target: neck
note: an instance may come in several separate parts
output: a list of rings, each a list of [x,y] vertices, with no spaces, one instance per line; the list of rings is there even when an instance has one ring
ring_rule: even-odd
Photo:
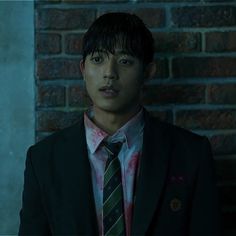
[[[127,112],[121,113],[117,113],[96,109],[96,107],[93,108],[94,114],[93,121],[98,127],[102,129],[106,132],[111,135],[113,134],[126,123],[134,116],[140,111],[141,106],[139,105],[137,105],[137,106]]]

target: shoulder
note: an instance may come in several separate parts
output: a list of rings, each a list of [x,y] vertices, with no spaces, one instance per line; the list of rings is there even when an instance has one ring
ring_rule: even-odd
[[[162,153],[169,153],[171,167],[179,171],[185,171],[195,173],[198,167],[203,165],[210,166],[212,165],[213,158],[211,146],[209,140],[204,136],[199,135],[183,128],[164,122],[150,116],[150,119],[148,135],[146,135],[146,140],[151,140],[152,146],[151,145],[152,152],[157,149],[161,150]]]
[[[198,149],[202,147],[203,149],[207,148],[207,150],[210,146],[210,143],[207,137],[195,133],[191,131],[175,125],[162,121],[161,120],[155,117],[151,116],[150,115],[148,125],[150,130],[151,130],[152,135],[156,135],[154,133],[161,132],[164,138],[165,136],[173,145],[174,146],[178,146],[179,148],[183,146],[186,149]]]
[[[83,124],[84,126],[83,120],[83,116],[81,112],[78,117],[78,121],[74,124],[70,126],[55,132],[52,134],[41,140],[35,144],[30,147],[28,151],[30,152],[44,154],[44,153],[47,154],[51,150],[58,147],[63,146],[64,143],[69,139],[73,140],[74,138],[75,137],[79,135],[83,132]]]

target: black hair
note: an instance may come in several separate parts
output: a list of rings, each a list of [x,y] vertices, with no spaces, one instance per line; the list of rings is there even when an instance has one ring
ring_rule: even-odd
[[[101,16],[95,20],[83,37],[82,50],[83,57],[83,61],[85,61],[87,55],[92,54],[99,51],[105,51],[114,54],[115,47],[119,45],[131,55],[136,57],[142,61],[145,66],[153,60],[154,50],[154,41],[151,33],[140,18],[134,14],[119,12],[114,12],[112,13],[107,13]]]

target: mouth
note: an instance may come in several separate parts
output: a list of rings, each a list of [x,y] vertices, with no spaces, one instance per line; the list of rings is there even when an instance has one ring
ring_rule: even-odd
[[[104,86],[99,89],[99,90],[102,94],[103,96],[109,98],[110,96],[110,98],[118,96],[119,92],[120,91],[112,86]]]

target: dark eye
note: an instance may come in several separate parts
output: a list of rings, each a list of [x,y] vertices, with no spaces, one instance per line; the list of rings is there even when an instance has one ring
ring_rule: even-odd
[[[98,64],[102,62],[102,57],[98,56],[94,56],[96,57],[92,57],[91,60],[93,63]]]
[[[126,65],[131,65],[132,64],[132,60],[126,59],[121,59],[120,62],[121,64]]]

